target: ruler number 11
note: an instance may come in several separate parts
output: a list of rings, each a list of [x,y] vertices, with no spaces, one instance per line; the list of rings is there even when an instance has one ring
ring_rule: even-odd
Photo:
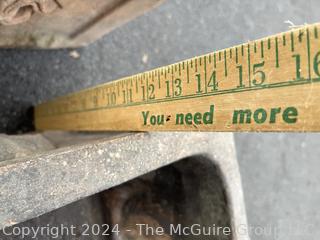
[[[128,91],[123,90],[122,93],[123,91],[123,104],[131,103],[132,101],[132,90],[130,89],[126,90]]]

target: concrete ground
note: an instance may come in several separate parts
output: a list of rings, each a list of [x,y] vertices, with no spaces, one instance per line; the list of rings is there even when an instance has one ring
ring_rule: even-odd
[[[265,36],[287,30],[289,25],[284,22],[290,20],[296,24],[313,23],[319,21],[320,1],[316,0],[262,0],[168,0],[165,4],[141,17],[120,28],[88,47],[78,50],[81,58],[75,59],[69,56],[70,50],[47,51],[25,50],[0,50],[0,132],[15,133],[30,130],[31,125],[26,116],[28,107],[60,95],[163,65]],[[235,136],[244,189],[249,222],[257,231],[251,233],[252,239],[312,240],[320,238],[320,213],[318,206],[320,199],[320,166],[318,162],[320,154],[319,142],[320,134],[236,134]]]

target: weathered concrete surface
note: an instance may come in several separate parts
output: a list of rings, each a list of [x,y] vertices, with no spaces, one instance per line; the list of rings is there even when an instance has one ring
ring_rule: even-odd
[[[186,158],[146,174],[105,191],[83,199],[25,222],[7,228],[0,232],[0,239],[9,240],[18,240],[22,237],[12,235],[13,229],[34,228],[44,226],[62,226],[68,230],[34,234],[32,232],[23,238],[27,240],[35,239],[48,240],[53,238],[69,240],[90,239],[98,240],[107,239],[171,240],[175,239],[189,240],[229,240],[234,239],[233,234],[213,233],[208,236],[203,234],[195,235],[178,234],[170,230],[170,224],[174,225],[191,226],[196,223],[207,229],[213,226],[230,228],[232,216],[229,210],[229,199],[225,190],[224,181],[217,165],[208,158],[199,155]],[[144,233],[139,233],[139,229],[136,224],[148,223],[154,227],[164,227],[166,236],[151,236]],[[113,232],[113,236],[104,236],[106,223],[112,226],[107,233],[112,234],[112,227],[118,225],[119,234]],[[94,228],[95,232],[86,231],[86,224]],[[99,224],[101,232],[96,231]]]
[[[92,142],[58,149],[28,157],[0,162],[0,228],[32,218],[58,208],[82,198],[104,190],[171,163],[192,156],[202,156],[211,161],[220,170],[228,200],[229,210],[232,217],[231,225],[235,228],[241,224],[246,224],[246,219],[240,175],[238,169],[232,134],[212,133],[140,133],[106,141],[102,139]],[[234,232],[235,239],[247,239],[247,235],[238,235]]]
[[[319,162],[320,150],[319,146],[320,140],[320,134],[314,133],[305,134],[297,133],[276,133],[261,134],[251,133],[241,133],[235,135],[237,153],[243,185],[249,225],[258,228],[266,229],[265,233],[251,231],[251,239],[264,240],[278,239],[279,240],[302,240],[319,239],[320,233],[320,212],[318,207],[320,202],[320,175]]]
[[[8,160],[26,156],[54,149],[54,147],[46,138],[39,134],[27,135],[24,136],[20,135],[15,136],[11,136],[0,134],[0,161]]]

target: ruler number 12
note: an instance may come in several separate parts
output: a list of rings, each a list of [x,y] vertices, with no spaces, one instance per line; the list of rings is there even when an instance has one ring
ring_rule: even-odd
[[[151,100],[155,99],[155,95],[154,91],[155,89],[154,84],[149,84],[147,90],[145,86],[141,86],[142,90],[142,100],[145,101],[146,101],[146,97],[149,99],[147,100]]]

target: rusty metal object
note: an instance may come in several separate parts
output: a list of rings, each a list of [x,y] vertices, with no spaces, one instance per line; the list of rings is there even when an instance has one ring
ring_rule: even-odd
[[[163,0],[66,0],[0,0],[0,47],[13,48],[21,47],[44,48],[55,48],[78,47],[86,45],[96,40],[120,25],[142,14],[146,11],[158,5]]]
[[[60,6],[57,0],[4,0],[0,2],[0,24],[5,25],[14,25],[18,24],[23,23],[29,20],[34,13],[40,13],[47,14],[52,12]]]

